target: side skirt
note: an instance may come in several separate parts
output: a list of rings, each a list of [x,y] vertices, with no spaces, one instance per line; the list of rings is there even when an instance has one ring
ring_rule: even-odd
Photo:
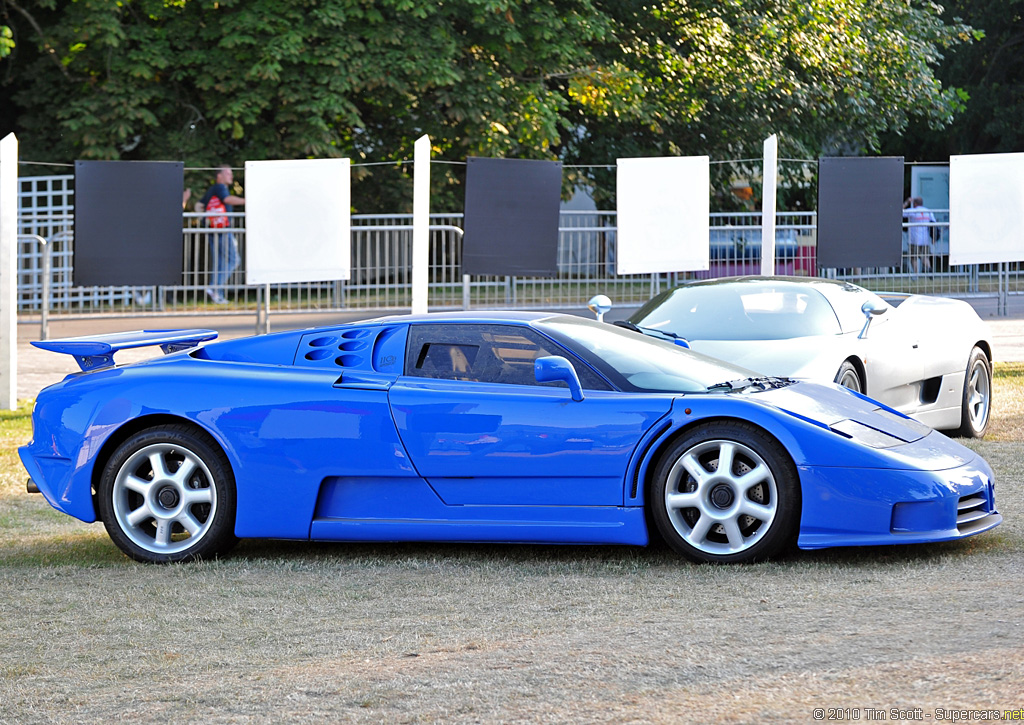
[[[405,518],[317,518],[312,522],[310,536],[311,540],[334,541],[417,541],[573,544],[617,544],[646,545],[649,539],[642,507],[590,507],[450,506],[446,520]]]

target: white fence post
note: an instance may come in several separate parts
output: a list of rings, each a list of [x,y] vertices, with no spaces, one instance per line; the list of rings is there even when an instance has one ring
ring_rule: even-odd
[[[17,408],[17,270],[18,256],[17,252],[18,188],[17,170],[18,146],[16,137],[13,133],[0,140],[0,408],[13,410]]]
[[[413,218],[411,274],[412,279],[411,290],[411,311],[414,315],[428,312],[429,278],[429,233],[430,229],[429,208],[429,186],[431,149],[429,136],[425,135],[417,139],[414,145],[414,171]]]
[[[778,171],[778,144],[777,135],[773,134],[766,139],[763,144],[762,208],[761,261],[761,275],[773,275],[775,270],[777,185]]]

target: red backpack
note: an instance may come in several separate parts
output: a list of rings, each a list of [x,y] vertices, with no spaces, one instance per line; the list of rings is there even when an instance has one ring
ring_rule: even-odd
[[[226,228],[231,224],[225,207],[220,198],[214,195],[209,200],[205,208],[206,213],[213,215],[206,218],[207,226],[211,228]]]

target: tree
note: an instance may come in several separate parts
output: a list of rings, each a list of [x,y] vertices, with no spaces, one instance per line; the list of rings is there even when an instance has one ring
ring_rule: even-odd
[[[621,73],[603,94],[591,84],[579,95],[581,124],[586,130],[571,152],[577,162],[601,163],[617,155],[710,155],[714,160],[754,158],[753,164],[728,165],[715,168],[722,180],[733,174],[760,170],[762,140],[778,132],[781,157],[813,160],[822,155],[845,155],[878,152],[883,133],[900,134],[914,117],[937,126],[946,126],[963,105],[956,88],[943,88],[932,73],[945,51],[968,39],[968,28],[952,18],[943,23],[939,8],[929,3],[845,0],[781,0],[761,2],[734,1],[703,4],[664,3],[658,13],[635,13],[633,22],[621,24],[631,32],[618,40],[624,53],[610,47],[605,57],[618,56]],[[808,187],[807,164],[783,164],[780,170],[791,185]],[[611,114],[587,113],[590,100],[612,104]],[[629,82],[644,87],[641,93],[620,92]]]
[[[937,127],[923,119],[916,119],[902,138],[886,137],[884,147],[906,149],[908,158],[918,161],[946,161],[950,155],[1024,151],[1024,17],[1024,0],[953,0],[945,11],[946,17],[961,16],[975,29],[974,42],[961,45],[942,62],[936,73],[943,82],[960,88],[964,98],[964,111],[947,127]]]
[[[570,164],[605,165],[624,155],[708,154],[717,159],[758,157],[763,137],[779,132],[782,154],[812,159],[829,147],[872,151],[885,131],[901,132],[911,117],[946,125],[960,104],[954,89],[942,88],[932,73],[942,51],[966,37],[967,27],[941,18],[937,6],[913,0],[668,0],[643,5],[633,0],[466,0],[441,3],[420,0],[86,0],[6,0],[22,53],[8,65],[5,94],[17,105],[24,157],[35,160],[183,158],[188,166],[238,165],[246,159],[349,156],[356,162],[395,162],[391,167],[358,167],[353,199],[358,211],[391,211],[409,207],[409,172],[400,162],[411,155],[412,142],[423,133],[431,135],[436,157],[460,161],[471,155],[560,159]],[[436,208],[461,206],[458,166],[434,175]],[[608,201],[612,187],[595,167],[567,173],[567,184],[589,183]]]

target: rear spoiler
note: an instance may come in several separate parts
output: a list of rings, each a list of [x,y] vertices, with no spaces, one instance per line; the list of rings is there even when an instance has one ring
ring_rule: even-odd
[[[159,345],[165,354],[193,348],[199,344],[217,338],[218,334],[215,330],[201,329],[181,329],[179,330],[140,330],[60,339],[49,341],[32,341],[32,345],[38,348],[59,353],[72,355],[76,360],[83,371],[91,371],[114,366],[113,356],[118,350]]]

